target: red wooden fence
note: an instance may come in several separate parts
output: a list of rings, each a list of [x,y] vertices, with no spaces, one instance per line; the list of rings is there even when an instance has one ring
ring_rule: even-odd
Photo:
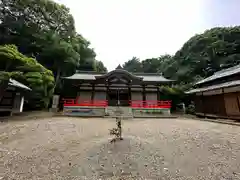
[[[133,108],[171,108],[171,101],[156,101],[152,100],[144,101],[137,100],[134,100],[130,101],[130,106]]]
[[[107,107],[108,105],[108,101],[106,100],[92,100],[94,101],[90,100],[79,100],[78,98],[76,99],[63,99],[63,102],[64,106],[90,106],[103,107]]]
[[[134,100],[130,100],[129,103],[130,107],[135,108],[171,108],[171,101],[156,101],[152,100],[146,101]],[[62,99],[63,101],[64,106],[88,106],[103,107],[107,107],[108,105],[108,101],[106,100],[81,100],[78,98],[74,99]]]

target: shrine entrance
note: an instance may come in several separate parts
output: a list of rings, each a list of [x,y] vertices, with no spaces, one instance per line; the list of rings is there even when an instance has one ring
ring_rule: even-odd
[[[135,76],[128,72],[123,70],[116,70],[109,73],[99,77],[100,76],[96,76],[96,81],[99,83],[104,83],[106,86],[107,91],[106,94],[106,98],[109,104],[109,106],[128,106],[130,105],[131,95],[131,86],[134,84],[141,84],[142,82],[142,78],[140,77]]]
[[[107,94],[108,98],[109,106],[129,106],[129,101],[132,99],[130,99],[128,90],[114,89],[116,90],[110,90]]]

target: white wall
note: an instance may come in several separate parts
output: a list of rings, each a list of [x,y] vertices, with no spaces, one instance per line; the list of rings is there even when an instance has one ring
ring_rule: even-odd
[[[95,92],[94,99],[95,100],[106,100],[106,92],[97,92],[99,91]]]
[[[146,101],[149,101],[147,100],[152,101],[157,101],[157,92],[146,92]]]
[[[148,102],[148,105],[155,104],[157,104],[157,92],[146,92],[146,101],[156,101],[154,102]]]
[[[91,98],[92,92],[90,91],[82,91],[78,93],[79,100],[78,104],[80,101],[87,100],[91,100]]]
[[[131,92],[131,100],[135,100],[142,101],[143,99],[142,92]]]

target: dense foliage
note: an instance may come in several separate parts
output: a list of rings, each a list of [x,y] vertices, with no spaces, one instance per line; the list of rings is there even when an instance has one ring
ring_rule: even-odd
[[[172,61],[172,56],[168,55],[162,55],[162,56],[155,58],[146,59],[142,61],[139,59],[135,57],[128,61],[123,64],[123,69],[124,69],[131,72],[136,72],[153,73],[164,72],[167,67],[168,67],[169,63],[169,61]]]
[[[204,78],[211,75],[215,72],[225,68],[231,67],[240,63],[240,27],[239,26],[235,27],[219,28],[215,28],[206,31],[202,34],[196,35],[186,42],[180,50],[175,54],[174,59],[175,64],[173,64],[174,68],[173,68],[176,73],[173,77],[180,81],[187,82],[191,82],[196,80],[200,78]]]
[[[52,76],[51,70],[52,71],[55,79],[55,92],[57,93],[61,91],[61,85],[60,76],[68,76],[74,73],[76,69],[86,70],[107,71],[102,62],[95,60],[96,54],[92,48],[90,48],[90,42],[85,39],[82,35],[78,34],[75,30],[74,18],[70,13],[68,8],[51,0],[0,0],[0,39],[1,51],[5,57],[5,59],[1,59],[1,70],[8,72],[17,71],[25,77],[21,79],[26,79],[31,85],[45,83],[46,81],[43,76],[44,72],[48,76]],[[47,91],[53,93],[40,85],[38,91],[33,88],[34,98],[43,97],[49,98],[49,95],[45,96],[42,96],[43,91]],[[45,106],[49,100],[42,99],[44,106]],[[3,46],[6,45],[10,45],[15,44],[18,48],[18,51],[15,46]],[[53,78],[51,78],[51,82],[48,86],[52,87],[52,82]],[[5,51],[11,53],[6,55]],[[39,93],[40,89],[42,92]]]
[[[148,59],[141,61],[135,57],[130,60],[123,65],[124,69],[134,72],[148,72],[152,73],[157,72],[161,72],[165,77],[177,80],[178,86],[183,84],[185,88],[191,87],[191,84],[199,80],[207,77],[211,75],[215,72],[220,70],[226,68],[236,65],[240,63],[240,26],[230,27],[214,28],[206,31],[202,34],[195,35],[186,42],[180,50],[176,52],[175,56],[165,55],[155,58]]]

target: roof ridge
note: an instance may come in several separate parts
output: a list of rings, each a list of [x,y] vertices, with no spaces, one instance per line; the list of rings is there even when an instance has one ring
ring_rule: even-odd
[[[240,72],[240,64],[229,68],[228,68],[215,72],[213,75],[209,76],[202,80],[197,82],[195,85],[199,85],[204,83],[206,82],[213,81],[217,79],[222,78],[236,74]]]
[[[103,78],[113,74],[113,73],[118,72],[123,73],[123,72],[127,74],[133,78],[142,79],[142,77],[139,77],[132,73],[123,69],[118,69],[111,71],[101,76],[96,77],[99,78]]]
[[[141,72],[143,73],[132,73],[135,75],[158,75],[163,76],[162,73],[147,73]]]
[[[126,71],[131,74],[136,75],[154,75],[163,76],[162,73],[152,73],[138,72],[134,73],[136,72],[132,72],[122,69],[120,70]],[[85,73],[100,74],[107,74],[113,71],[117,71],[115,70],[114,70],[107,72],[103,72],[91,71],[77,70],[76,69],[76,73]]]
[[[30,90],[33,90],[24,84],[14,79],[10,78],[8,84],[9,85],[16,87],[21,88],[28,90],[32,91]]]
[[[215,74],[223,73],[229,71],[236,69],[240,67],[240,64],[238,65],[227,68],[221,70],[214,73]]]
[[[130,75],[138,79],[143,79],[143,81],[150,82],[148,81],[165,82],[172,82],[175,80],[168,79],[158,73],[152,73],[134,74],[129,72],[125,70],[121,70],[120,69],[105,73],[99,73],[92,71],[78,71],[74,74],[72,76],[66,77],[62,77],[60,78],[67,79],[81,79],[92,80],[96,80],[96,78],[109,75],[110,74],[116,72],[126,72]]]
[[[225,82],[219,84],[211,85],[206,87],[198,88],[191,89],[185,92],[185,93],[189,94],[194,93],[208,91],[218,89],[225,87],[229,87],[238,85],[240,84],[240,80],[233,80]]]
[[[98,74],[107,74],[107,72],[103,72],[91,71],[75,70],[77,71],[74,73],[85,73]]]

